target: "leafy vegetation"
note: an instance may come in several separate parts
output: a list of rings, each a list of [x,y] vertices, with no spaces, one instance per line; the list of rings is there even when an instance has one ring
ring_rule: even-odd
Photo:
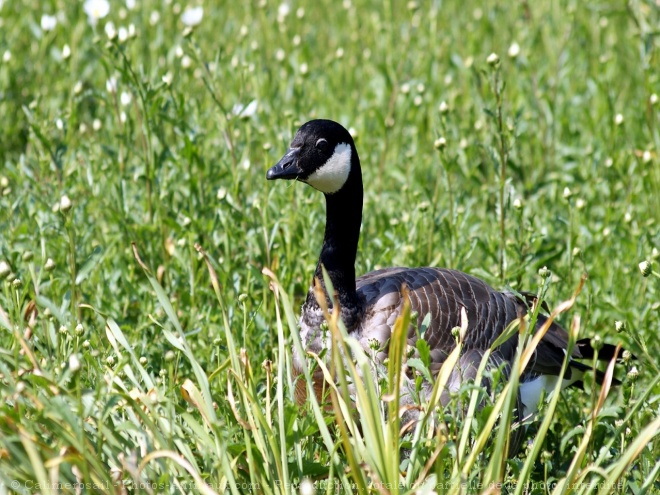
[[[660,369],[659,258],[660,160],[659,8],[656,2],[387,2],[206,2],[201,9],[172,1],[0,2],[0,286],[0,493],[95,491],[121,493],[339,493],[652,493],[660,491]],[[337,345],[329,359],[307,362],[336,378],[324,405],[311,397],[302,407],[295,403],[290,350],[300,344],[295,321],[320,249],[324,216],[321,196],[306,186],[265,182],[265,170],[283,154],[298,124],[315,117],[332,118],[351,128],[360,152],[366,186],[365,211],[357,273],[392,265],[454,267],[480,277],[497,287],[539,291],[573,337],[618,344],[630,351],[613,372],[623,384],[609,388],[586,378],[584,389],[554,394],[532,423],[520,454],[505,459],[516,379],[500,384],[500,393],[488,398],[480,387],[466,386],[445,412],[436,409],[437,393],[422,408],[422,420],[401,436],[395,398],[404,345],[391,357],[388,376],[361,384],[359,376],[373,373],[371,362],[331,314],[329,328]],[[514,370],[523,367],[536,341],[527,339]],[[438,394],[457,352],[434,380]],[[355,357],[345,370],[339,349]],[[428,371],[423,359],[413,365],[422,376]],[[309,368],[300,380],[309,387]]]

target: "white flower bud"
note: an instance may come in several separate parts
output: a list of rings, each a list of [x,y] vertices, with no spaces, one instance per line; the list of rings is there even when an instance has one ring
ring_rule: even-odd
[[[500,60],[499,56],[495,53],[491,53],[487,58],[486,60],[489,65],[494,66],[498,65]]]
[[[513,42],[510,46],[507,53],[509,57],[513,59],[517,58],[520,53],[520,47],[518,43],[517,42]]]
[[[107,36],[109,40],[115,40],[113,39],[117,37],[117,32],[115,28],[114,24],[111,20],[105,24],[105,28],[104,29]]]
[[[122,26],[118,28],[117,35],[117,36],[120,43],[124,43],[129,37],[129,32],[126,27]]]
[[[641,262],[640,262],[638,266],[643,277],[648,277],[652,272],[652,266],[650,262],[646,260]]]
[[[446,144],[446,139],[443,137],[439,137],[441,138],[436,139],[434,143],[434,145],[435,149],[440,150],[445,148],[447,143]]]
[[[67,195],[63,195],[60,199],[59,206],[59,210],[64,213],[67,213],[72,207],[72,203],[70,199]]]
[[[547,278],[551,275],[551,271],[545,266],[540,269],[539,268],[538,274],[543,278]]]
[[[8,276],[11,272],[11,269],[7,262],[3,260],[4,261],[0,261],[0,280],[2,280]]]
[[[652,155],[650,151],[649,150],[645,150],[642,155],[642,159],[643,163],[648,163],[651,161],[652,157]]]
[[[81,363],[79,358],[77,354],[76,355],[75,353],[70,356],[69,361],[69,369],[74,373],[78,371],[81,367]]]

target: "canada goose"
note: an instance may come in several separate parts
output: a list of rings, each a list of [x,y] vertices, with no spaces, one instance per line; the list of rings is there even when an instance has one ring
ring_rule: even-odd
[[[314,276],[323,284],[322,265],[326,269],[338,296],[341,317],[349,333],[360,341],[366,351],[374,338],[384,347],[390,337],[393,325],[403,306],[402,285],[406,285],[412,309],[418,316],[418,326],[430,312],[430,321],[424,335],[431,349],[431,362],[437,370],[456,345],[452,329],[461,324],[461,307],[466,309],[468,324],[459,365],[461,369],[450,381],[450,388],[458,389],[460,377],[473,377],[483,354],[512,321],[527,313],[527,303],[514,293],[497,291],[481,280],[456,270],[439,268],[387,268],[370,272],[356,279],[354,268],[362,218],[363,188],[360,161],[352,136],[342,125],[330,120],[312,120],[301,126],[281,160],[266,173],[267,180],[284,179],[302,181],[325,194],[327,208],[324,240]],[[554,322],[537,347],[535,357],[521,377],[518,405],[525,416],[535,411],[543,390],[551,391],[559,378],[568,342],[567,332]],[[327,334],[321,330],[324,317],[311,287],[300,317],[300,333],[303,344],[309,350],[318,353],[327,345]],[[578,341],[571,355],[570,366],[563,378],[565,386],[576,383],[587,366],[574,360],[594,356],[589,339]],[[492,360],[495,365],[509,364],[515,355],[518,339],[517,334],[497,348]],[[602,358],[611,358],[615,347],[607,345],[599,352]],[[294,354],[294,366],[300,371],[302,357]],[[417,336],[413,327],[408,340],[413,346]],[[539,315],[537,329],[546,321],[546,316]],[[376,355],[380,361],[386,358],[386,351]]]

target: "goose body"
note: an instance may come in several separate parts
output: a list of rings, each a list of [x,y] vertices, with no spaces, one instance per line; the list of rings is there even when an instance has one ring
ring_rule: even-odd
[[[371,272],[356,278],[354,267],[362,217],[363,186],[360,163],[353,139],[344,126],[329,120],[313,120],[303,125],[297,132],[288,151],[280,161],[267,172],[267,179],[294,179],[308,184],[324,193],[326,201],[326,224],[323,245],[314,276],[323,287],[322,266],[326,269],[338,296],[341,317],[350,335],[359,340],[365,350],[373,349],[372,344],[376,341],[381,349],[376,358],[382,362],[387,356],[387,343],[396,319],[402,311],[405,296],[409,297],[412,311],[417,314],[417,327],[430,313],[430,320],[423,336],[431,350],[432,371],[437,371],[457,344],[451,330],[461,324],[461,309],[465,308],[468,324],[458,371],[450,379],[449,388],[458,389],[461,378],[473,376],[484,353],[512,321],[527,313],[527,304],[520,296],[495,290],[482,280],[456,270],[440,268],[387,268]],[[518,405],[526,415],[535,411],[543,390],[551,390],[557,380],[562,379],[565,386],[578,381],[586,366],[574,360],[594,355],[587,341],[580,341],[571,354],[571,365],[563,377],[559,376],[568,344],[567,332],[554,322],[536,349],[535,356],[522,377]],[[301,338],[307,350],[317,353],[329,346],[328,335],[321,328],[324,317],[311,287],[302,308],[300,323]],[[517,334],[497,348],[492,358],[494,364],[508,366],[514,357],[518,340]],[[415,327],[411,325],[407,343],[413,345],[418,337]],[[294,355],[294,367],[300,369],[302,356]],[[536,325],[540,327],[547,319],[541,314]],[[331,308],[333,301],[326,294],[327,302]]]

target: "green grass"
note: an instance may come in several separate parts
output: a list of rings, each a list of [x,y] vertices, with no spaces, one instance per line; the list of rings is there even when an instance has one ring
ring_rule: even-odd
[[[373,493],[480,493],[489,488],[518,493],[612,493],[659,493],[660,460],[660,311],[660,103],[654,103],[660,90],[660,9],[655,2],[370,2],[296,2],[284,18],[277,2],[205,2],[202,24],[187,33],[180,18],[186,5],[172,1],[139,0],[133,10],[114,0],[108,16],[92,27],[79,2],[6,1],[0,8],[0,257],[6,269],[0,284],[0,493],[55,492],[56,483],[83,483],[102,492],[159,493],[298,493],[302,480],[313,480],[320,493],[334,493],[340,486]],[[328,407],[311,400],[301,408],[292,400],[291,347],[298,344],[295,321],[320,250],[324,215],[322,197],[304,185],[265,182],[265,170],[282,155],[298,125],[313,117],[332,118],[355,130],[365,178],[365,210],[357,272],[393,265],[454,267],[478,276],[497,287],[543,291],[551,308],[570,300],[586,272],[583,291],[557,317],[574,334],[624,346],[638,357],[615,367],[623,384],[604,393],[589,379],[584,388],[554,396],[531,427],[520,455],[507,461],[503,455],[515,379],[491,400],[469,385],[446,414],[426,403],[425,419],[402,440],[392,402],[380,401],[400,372],[391,360],[390,379],[357,388],[357,415],[346,384],[371,368],[369,357],[359,351],[347,371],[336,354],[337,386]],[[109,40],[103,28],[109,20],[118,28],[134,25],[136,37]],[[339,346],[356,347],[334,320],[329,327]],[[52,32],[40,28],[42,13],[58,16]],[[644,278],[637,265],[650,261],[652,274]],[[255,101],[256,113],[240,116],[240,109]],[[499,55],[499,65],[486,63],[491,52]],[[552,271],[548,278],[537,275],[544,265]]]

